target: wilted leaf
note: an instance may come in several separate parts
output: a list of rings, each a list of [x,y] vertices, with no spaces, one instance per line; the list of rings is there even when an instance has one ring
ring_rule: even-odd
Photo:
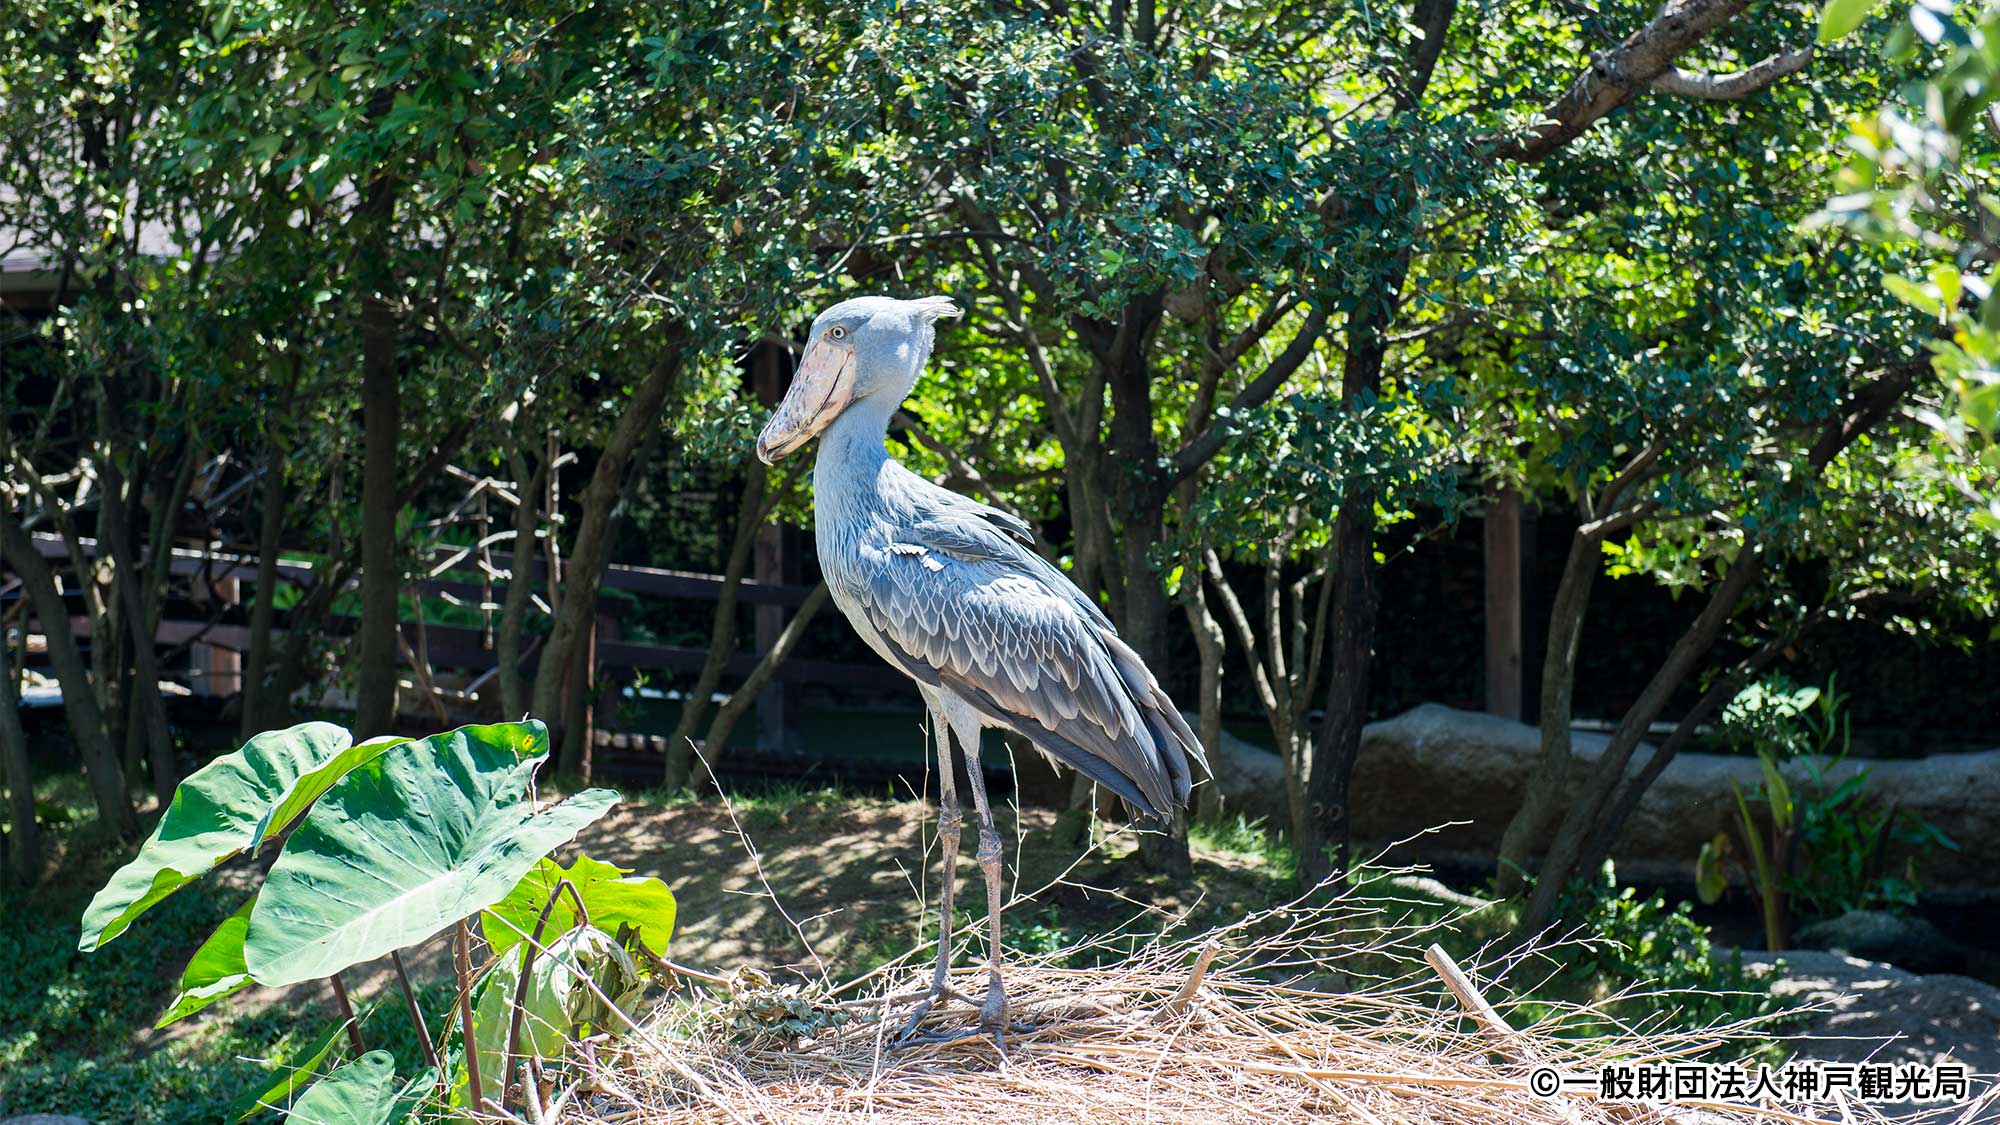
[[[638,997],[645,986],[632,959],[611,935],[593,927],[579,927],[547,942],[530,967],[528,985],[523,1001],[519,1048],[522,1055],[546,1059],[561,1057],[580,1025],[623,1031],[625,1025],[596,994],[600,991],[622,1010]],[[518,946],[486,975],[475,1006],[474,1033],[485,1096],[497,1096],[503,1053],[512,1029],[513,1001],[520,983],[520,968],[526,949]],[[583,981],[586,976],[598,986],[594,991]]]

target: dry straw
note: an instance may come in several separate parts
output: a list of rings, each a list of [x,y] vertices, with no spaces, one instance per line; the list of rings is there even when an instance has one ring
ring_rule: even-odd
[[[1738,1058],[1759,1033],[1751,1023],[1670,1031],[1671,997],[1658,997],[1659,1019],[1606,1036],[1579,1038],[1555,1034],[1567,1020],[1606,1018],[1600,1008],[1561,1009],[1519,1029],[1489,1003],[1477,982],[1546,962],[1486,950],[1467,972],[1427,940],[1438,922],[1415,910],[1385,909],[1386,878],[1363,893],[1307,897],[1216,930],[1185,934],[1175,925],[1121,956],[1102,943],[1012,963],[1006,974],[1015,1017],[1027,1027],[1009,1036],[1004,1060],[989,1039],[972,1034],[976,1014],[964,1003],[939,1007],[925,1030],[969,1033],[956,1041],[902,1048],[891,1042],[907,994],[927,973],[907,959],[833,991],[787,990],[780,1003],[710,990],[654,1014],[644,1035],[592,1045],[575,1075],[537,1082],[528,1121],[624,1125],[846,1121],[1007,1123],[1352,1122],[1358,1125],[1638,1122],[1974,1122],[2000,1113],[2000,1094],[1951,1107],[1874,1107],[1860,1104],[1646,1105],[1531,1093],[1529,1075],[1537,1065],[1592,1075],[1603,1062]],[[745,1033],[745,1011],[781,1009],[793,1020],[786,1032]],[[966,994],[983,994],[983,970],[968,968],[954,979]],[[1072,968],[1080,956],[1109,958],[1101,968]]]

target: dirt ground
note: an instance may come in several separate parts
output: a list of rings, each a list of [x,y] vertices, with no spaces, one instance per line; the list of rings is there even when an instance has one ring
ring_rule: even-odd
[[[582,833],[574,847],[597,858],[664,879],[676,894],[679,912],[672,958],[688,965],[726,970],[745,964],[799,970],[818,977],[815,953],[835,979],[866,970],[913,945],[935,925],[939,872],[935,806],[920,802],[810,796],[788,804],[751,803],[731,813],[717,800],[661,807],[628,801]],[[1079,858],[1078,848],[1055,839],[1056,815],[1046,810],[1028,809],[1018,830],[1011,810],[995,810],[1006,852],[1006,897],[1034,894],[1007,911],[1017,926],[1057,908],[1063,925],[1095,928],[1162,920],[1194,905],[1190,889],[1141,878],[1129,865],[1130,834],[1113,838]],[[1202,909],[1232,909],[1269,904],[1269,884],[1256,857],[1197,849],[1198,882],[1209,890]],[[977,832],[966,824],[955,913],[983,920],[986,896],[971,858]]]

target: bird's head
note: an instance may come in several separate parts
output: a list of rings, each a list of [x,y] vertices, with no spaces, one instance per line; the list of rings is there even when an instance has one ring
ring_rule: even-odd
[[[931,352],[937,319],[961,316],[961,310],[950,298],[941,296],[904,300],[875,296],[848,299],[824,311],[816,320],[786,396],[756,441],[758,457],[769,465],[802,446],[853,404],[868,400],[886,401],[890,411],[908,395]]]

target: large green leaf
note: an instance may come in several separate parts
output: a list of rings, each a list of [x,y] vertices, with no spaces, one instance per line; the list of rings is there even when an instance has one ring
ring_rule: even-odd
[[[622,925],[631,927],[634,937],[655,953],[666,953],[676,919],[676,902],[668,886],[656,878],[630,876],[630,871],[582,855],[566,870],[549,858],[538,862],[501,901],[493,906],[480,918],[484,935],[496,954],[507,950],[533,933],[537,920],[559,882],[566,878],[582,898],[589,923],[605,933],[616,934]],[[573,929],[585,919],[578,917],[574,901],[565,893],[556,897],[544,929],[545,940]]]
[[[250,973],[260,984],[281,985],[321,977],[426,939],[502,899],[538,860],[608,810],[618,798],[613,791],[593,788],[538,814],[525,796],[530,777],[547,752],[547,730],[538,722],[467,727],[404,745],[352,771],[313,807],[271,870],[251,916],[244,954]]]
[[[219,757],[183,781],[164,815],[137,856],[118,871],[85,910],[78,948],[87,952],[115,938],[142,912],[229,858],[256,848],[294,823],[309,805],[350,770],[385,751],[393,739],[354,745],[348,732],[332,723],[312,722],[258,735],[236,752]]]
[[[224,920],[195,953],[183,971],[176,996],[155,1026],[164,1027],[250,985],[252,981],[244,961],[243,946],[254,901],[254,896]]]
[[[388,1051],[376,1050],[336,1069],[305,1092],[286,1116],[287,1125],[390,1125],[406,1116],[408,1107],[399,1096],[403,1090],[396,1081],[393,1058]]]

